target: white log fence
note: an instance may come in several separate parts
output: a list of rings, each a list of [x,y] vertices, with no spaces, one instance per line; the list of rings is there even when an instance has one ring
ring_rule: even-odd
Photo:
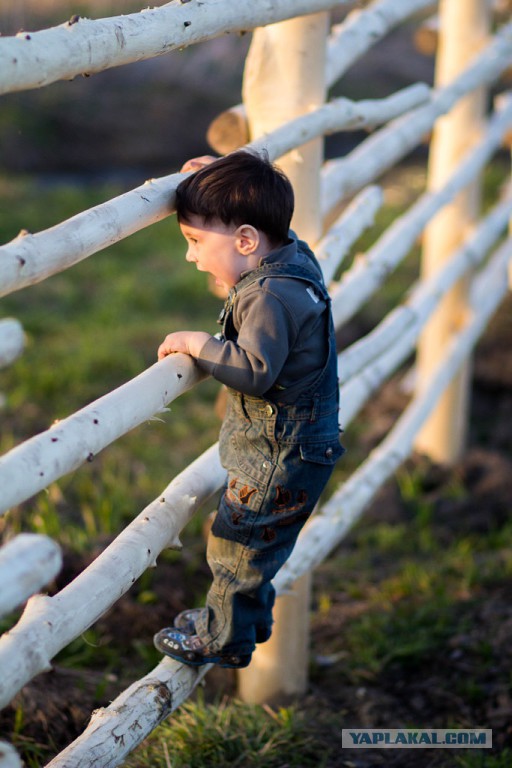
[[[0,617],[4,616],[23,603],[36,592],[48,584],[59,572],[62,566],[62,557],[60,548],[56,542],[46,536],[35,534],[20,534],[5,545],[0,551],[0,581],[2,588],[0,595]]]
[[[64,79],[71,79],[77,75],[99,72],[109,68],[159,56],[184,47],[211,39],[228,32],[243,33],[256,27],[307,14],[330,10],[337,6],[347,5],[351,0],[273,0],[264,3],[255,3],[251,0],[237,0],[236,4],[227,3],[223,0],[204,0],[197,2],[175,0],[159,8],[147,9],[138,13],[98,20],[75,17],[59,27],[35,32],[21,32],[15,36],[0,40],[0,56],[2,63],[0,74],[0,93],[39,87]]]
[[[163,218],[173,211],[173,193],[183,175],[173,174],[156,180],[150,180],[140,187],[85,212],[80,213],[66,221],[40,233],[34,234],[23,231],[10,243],[0,247],[0,296],[36,283],[77,263],[92,254]],[[353,128],[355,124],[368,126],[381,123],[429,99],[429,90],[426,85],[417,84],[386,99],[356,103],[342,98],[306,116],[295,120],[261,140],[253,142],[250,146],[256,150],[264,146],[272,158],[277,158],[292,148],[324,133]],[[383,116],[378,117],[380,107]]]
[[[325,68],[325,83],[327,90],[336,83],[357,60],[389,32],[407,18],[434,5],[433,0],[411,0],[407,3],[394,0],[377,0],[363,12],[357,9],[350,12],[342,23],[333,26],[327,44]],[[211,124],[207,136],[212,148],[223,154],[233,150],[249,141],[249,130],[245,106],[240,103],[220,114]]]
[[[414,399],[404,412],[388,435],[366,460],[321,508],[301,534],[292,555],[277,575],[274,582],[277,590],[285,590],[306,570],[319,565],[341,540],[362,513],[382,485],[410,455],[415,436],[435,405],[438,398],[466,359],[482,334],[490,318],[507,293],[507,270],[512,258],[512,240],[508,239],[495,253],[473,287],[474,301],[471,308],[471,315],[465,327],[452,338],[446,357],[435,372],[421,396]]]
[[[189,389],[202,378],[200,372],[188,356],[180,355],[160,361],[121,387],[111,392],[70,416],[53,424],[48,430],[20,444],[0,458],[0,486],[2,490],[0,513],[28,498],[54,481],[88,461],[93,461],[95,455],[107,445],[137,426],[161,412],[176,397]]]
[[[338,287],[334,289],[332,299],[335,325],[339,325],[350,319],[375,292],[408,253],[430,219],[472,181],[500,146],[512,120],[512,102],[509,101],[507,107],[494,115],[490,122],[488,130],[479,145],[472,149],[462,161],[446,184],[437,192],[427,192],[401,217],[393,222],[383,235],[351,269],[345,273]]]
[[[416,147],[431,130],[436,120],[447,112],[462,98],[475,89],[490,85],[512,64],[512,22],[500,29],[490,44],[479,54],[475,57],[471,65],[458,77],[448,85],[435,91],[429,103],[400,118],[376,132],[363,142],[345,158],[330,161],[326,163],[323,175],[323,211],[327,217],[333,206],[333,201],[342,200],[372,181],[394,165]]]
[[[0,321],[0,368],[7,366],[11,363],[22,353],[24,345],[24,336],[22,326],[17,320],[10,318],[6,318]]]
[[[22,768],[22,763],[20,758],[15,749],[10,745],[0,740],[0,765],[4,768]]]
[[[512,125],[512,106],[508,98],[490,117],[486,130],[440,188],[423,194],[336,283],[332,281],[340,265],[364,230],[371,226],[383,202],[383,191],[374,181],[422,142],[438,120],[466,95],[495,83],[512,61],[512,24],[505,24],[457,78],[435,90],[419,83],[381,100],[352,102],[341,98],[311,111],[306,104],[301,115],[247,144],[254,149],[265,148],[274,161],[330,132],[383,125],[346,157],[326,163],[322,171],[322,215],[329,224],[315,247],[331,290],[336,328],[354,315],[409,252],[432,218],[475,180],[500,147]],[[411,358],[422,332],[444,296],[465,275],[471,287],[464,324],[451,333],[444,356],[386,438],[311,519],[302,532],[293,553],[273,582],[282,596],[325,559],[367,507],[380,487],[412,452],[417,434],[452,379],[457,375],[508,289],[507,271],[512,257],[512,239],[506,240],[488,257],[507,230],[512,213],[512,195],[508,189],[438,271],[415,285],[404,300],[378,326],[339,355],[342,424],[347,427],[378,387]],[[38,592],[55,577],[61,565],[60,548],[48,537],[21,534],[0,549],[0,616],[28,601],[19,621],[0,638],[0,706],[5,706],[27,682],[51,667],[53,657],[105,613],[157,559],[163,548],[180,548],[180,532],[203,503],[221,488],[224,476],[215,444],[176,477],[78,578],[52,597]],[[324,0],[276,0],[266,3],[180,0],[145,12],[96,21],[82,19],[48,30],[0,39],[0,92],[21,90],[155,56],[232,30],[238,32],[348,4]],[[0,514],[22,502],[86,462],[126,432],[159,413],[203,377],[189,357],[177,355],[157,363],[132,380],[0,457]],[[25,233],[0,248],[0,296],[41,281],[172,213],[174,192],[182,174],[173,174],[147,183],[38,234]],[[196,670],[165,658],[153,671],[134,683],[108,706],[95,712],[86,731],[48,764],[54,768],[118,765],[163,720],[187,698],[209,668]],[[425,0],[376,0],[364,10],[350,13],[330,34],[325,79],[329,85],[394,26],[434,4]],[[24,348],[21,324],[9,318],[0,321],[0,367],[12,363]],[[0,768],[22,765],[13,748],[0,742]]]

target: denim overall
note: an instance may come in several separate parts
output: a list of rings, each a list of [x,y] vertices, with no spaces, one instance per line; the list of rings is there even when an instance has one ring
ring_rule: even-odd
[[[280,390],[266,394],[272,397],[254,397],[229,389],[227,412],[220,433],[220,458],[228,476],[208,541],[207,559],[213,578],[204,609],[195,624],[196,631],[209,653],[251,654],[257,642],[263,642],[270,637],[275,593],[271,580],[290,555],[300,530],[311,513],[332,473],[335,463],[344,451],[339,441],[337,359],[329,296],[324,286],[312,271],[297,265],[268,265],[253,270],[232,289],[221,316],[224,338],[237,339],[232,320],[232,307],[237,295],[254,281],[264,276],[290,277],[309,282],[326,302],[326,331],[329,335],[328,360],[310,387],[296,396],[292,404],[279,402]],[[287,398],[294,393],[286,388]],[[292,389],[300,389],[300,381]]]

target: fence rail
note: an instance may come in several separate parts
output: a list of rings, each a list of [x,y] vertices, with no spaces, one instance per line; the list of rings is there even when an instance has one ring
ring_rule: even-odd
[[[61,26],[33,33],[22,32],[15,36],[0,40],[0,57],[3,63],[0,79],[0,93],[39,87],[64,79],[70,79],[78,75],[96,73],[114,66],[118,66],[165,54],[196,43],[203,42],[228,32],[243,33],[256,27],[349,4],[349,0],[280,0],[263,4],[245,0],[237,0],[236,4],[227,3],[223,0],[203,0],[199,2],[183,2],[175,0],[159,8],[147,9],[138,13],[98,20],[90,20],[76,16]]]
[[[435,90],[419,83],[384,99],[355,102],[338,98],[247,143],[253,149],[265,148],[273,161],[330,132],[383,125],[346,157],[328,162],[321,171],[321,213],[328,225],[316,248],[332,297],[336,328],[353,316],[399,264],[437,213],[473,182],[500,147],[512,125],[512,103],[507,99],[490,117],[485,131],[441,188],[425,192],[337,282],[331,281],[354,243],[372,223],[383,202],[382,190],[374,182],[424,140],[439,118],[474,91],[492,85],[512,62],[512,24],[505,24],[453,81]],[[512,256],[512,239],[507,239],[488,257],[507,230],[512,211],[512,196],[508,190],[458,247],[447,264],[429,279],[418,282],[404,301],[370,333],[339,354],[342,424],[348,425],[372,395],[412,354],[422,331],[443,298],[465,274],[472,281],[466,323],[452,334],[442,361],[381,444],[316,513],[302,531],[291,557],[273,581],[280,596],[328,556],[383,484],[412,452],[415,438],[439,398],[468,356],[507,291],[507,269]],[[224,476],[215,444],[175,478],[74,581],[52,597],[36,593],[56,575],[62,559],[58,546],[46,537],[19,536],[0,550],[0,579],[10,587],[2,592],[0,615],[29,599],[18,623],[0,638],[0,706],[5,706],[32,677],[50,668],[52,658],[107,611],[156,560],[163,548],[180,548],[180,532],[200,506],[221,488]],[[341,0],[276,0],[266,3],[184,0],[139,13],[96,21],[76,19],[57,28],[0,39],[0,92],[16,91],[158,55],[230,31],[238,32],[349,4]],[[161,361],[123,385],[0,457],[1,514],[88,461],[119,437],[160,411],[203,378],[188,357],[179,354]],[[0,249],[0,297],[41,281],[172,213],[174,192],[183,175],[171,174],[143,185],[40,233],[23,233]],[[121,694],[111,705],[96,711],[83,735],[50,762],[48,766],[118,766],[147,735],[185,700],[209,668],[199,671],[165,658],[156,668]],[[327,47],[326,82],[330,85],[391,28],[433,5],[425,0],[376,0],[361,11],[354,12],[332,30]],[[17,320],[0,320],[0,366],[10,364],[23,350],[23,332]],[[20,765],[12,748],[0,744],[0,766]]]

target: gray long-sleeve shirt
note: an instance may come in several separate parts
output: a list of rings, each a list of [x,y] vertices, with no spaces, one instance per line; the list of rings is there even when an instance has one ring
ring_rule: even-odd
[[[238,294],[234,301],[232,318],[236,337],[224,340],[212,337],[204,345],[197,360],[198,365],[222,383],[245,394],[256,396],[266,396],[274,400],[286,401],[287,390],[293,386],[293,397],[297,396],[297,384],[300,391],[307,388],[325,364],[328,352],[328,338],[326,318],[326,304],[309,283],[291,277],[261,277]],[[320,266],[307,244],[298,240],[293,235],[285,245],[269,253],[261,263],[268,264],[292,264],[306,267],[322,279]]]

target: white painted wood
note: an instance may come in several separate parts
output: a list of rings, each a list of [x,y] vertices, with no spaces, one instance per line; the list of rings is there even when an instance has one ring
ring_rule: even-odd
[[[430,102],[395,120],[373,134],[346,157],[326,163],[322,175],[322,209],[326,218],[339,202],[373,181],[411,151],[432,128],[437,118],[449,111],[457,101],[475,89],[493,83],[505,69],[512,64],[512,22],[500,29],[492,41],[452,83],[434,91]]]
[[[366,52],[392,29],[411,15],[434,4],[432,0],[377,0],[364,9],[351,11],[343,22],[333,27],[327,42],[325,79],[328,89]],[[212,121],[207,136],[210,145],[217,153],[226,154],[249,142],[250,136],[245,107],[240,104],[225,111]]]
[[[283,594],[277,597],[273,612],[274,624],[271,637],[266,643],[257,647],[250,666],[239,671],[237,677],[237,692],[242,701],[252,704],[271,702],[282,696],[296,696],[298,692],[303,692],[307,689],[310,650],[309,633],[312,584],[311,572],[306,572]],[[288,670],[291,674],[283,674],[283,669]]]
[[[2,491],[0,502],[0,512],[4,512],[12,506],[25,500],[67,473],[92,460],[99,451],[119,437],[163,410],[171,401],[205,377],[188,355],[176,354],[158,362],[135,378],[68,417],[56,423],[46,431],[26,441],[0,457],[0,487]]]
[[[84,73],[90,74],[113,67],[158,56],[230,32],[238,33],[293,17],[323,11],[345,4],[348,0],[268,0],[256,3],[251,0],[239,0],[235,3],[222,0],[205,0],[183,3],[176,0],[158,8],[149,8],[139,13],[96,20],[83,18],[46,30],[35,32],[22,32],[14,37],[0,38],[0,94],[47,85],[57,80],[70,79]]]
[[[436,61],[436,83],[441,86],[452,81],[466,66],[476,51],[486,43],[490,30],[490,9],[488,3],[480,0],[441,0],[439,7],[440,31],[438,53]],[[427,182],[429,189],[435,190],[442,186],[462,156],[471,151],[484,131],[487,105],[487,89],[480,87],[460,101],[443,120],[436,123],[431,141]],[[462,457],[467,440],[471,368],[469,360],[441,396],[440,400],[421,430],[415,442],[416,449],[439,463],[453,464]],[[430,222],[424,233],[421,272],[426,278],[442,267],[455,247],[462,241],[468,228],[474,225],[480,210],[480,178],[478,177]],[[467,309],[468,280],[457,283],[442,301],[419,340],[417,354],[417,387],[421,388],[444,355],[444,347],[449,341],[451,333],[463,322]]]
[[[88,211],[83,212],[61,224],[34,235],[21,235],[9,244],[0,247],[0,296],[35,283],[73,264],[171,213],[173,209],[173,193],[183,175],[173,174],[150,182]],[[457,82],[436,94],[429,105],[416,109],[412,115],[400,118],[362,143],[360,147],[344,159],[327,164],[322,185],[323,209],[326,214],[342,199],[369,183],[414,147],[431,127],[437,116],[447,110],[461,95],[482,82],[491,82],[512,61],[512,25],[506,25],[499,34],[494,42],[471,69],[469,75],[462,76]]]
[[[436,55],[439,36],[440,20],[438,15],[433,15],[423,21],[414,34],[414,42],[418,51],[424,55],[429,56]],[[497,21],[501,23],[508,21],[510,17],[510,7],[507,0],[503,2],[490,0],[489,5]]]
[[[0,248],[0,297],[17,290],[36,283],[79,262],[88,256],[169,215],[174,209],[174,193],[178,184],[185,176],[181,174],[172,174],[155,180],[150,180],[137,188],[74,216],[64,222],[36,234],[22,232],[14,240]]]
[[[411,453],[416,434],[435,405],[441,392],[445,389],[478,341],[491,317],[507,293],[507,270],[512,258],[512,240],[508,239],[496,252],[479,277],[475,294],[478,298],[466,326],[454,336],[443,360],[420,397],[415,397],[386,438],[371,454],[368,458],[332,496],[302,531],[293,552],[274,580],[274,584],[278,592],[286,591],[304,572],[319,565],[339,543],[354,523],[358,520],[381,486],[396,470]]]
[[[428,101],[431,93],[430,88],[425,84],[417,83],[382,99],[354,101],[343,98],[336,99],[327,104],[287,122],[279,122],[279,127],[249,143],[248,148],[258,151],[266,149],[271,159],[275,160],[306,142],[324,135],[328,135],[341,131],[355,130],[361,128],[373,128],[389,121]]]
[[[508,219],[512,213],[512,198],[509,197],[493,209],[455,253],[445,267],[427,281],[419,282],[411,292],[406,302],[393,310],[373,331],[341,353],[338,358],[341,385],[340,392],[340,419],[343,426],[348,425],[369,399],[392,373],[413,353],[419,334],[440,300],[452,286],[464,273],[480,264],[488,251],[506,230]]]
[[[43,535],[26,533],[17,536],[0,548],[0,582],[2,586],[0,593],[0,616],[4,615],[20,605],[54,578],[62,568],[62,555],[59,545],[48,537]]]
[[[20,688],[36,675],[49,669],[51,660],[59,651],[81,634],[108,610],[132,585],[147,568],[155,565],[158,554],[165,548],[180,548],[179,534],[196,510],[222,486],[226,475],[218,457],[218,448],[215,444],[191,464],[171,482],[158,498],[148,505],[90,565],[61,591],[53,596],[36,595],[29,600],[22,616],[14,628],[0,638],[0,707],[6,706]]]
[[[88,726],[81,736],[47,764],[46,768],[111,768],[121,765],[130,752],[144,740],[156,726],[183,703],[205,676],[211,665],[196,669],[165,658],[158,666],[142,679],[137,681],[116,698],[109,706],[95,710]]]
[[[328,19],[326,13],[306,16],[255,30],[245,64],[242,91],[249,122],[251,136],[257,140],[286,123],[319,108],[324,104],[326,91],[324,78],[325,68],[325,51]],[[309,242],[316,242],[321,234],[321,220],[319,214],[319,170],[323,157],[323,141],[315,132],[313,141],[306,135],[294,151],[285,155],[280,154],[279,166],[284,170],[291,182],[295,193],[295,209],[292,225],[300,237]]]
[[[178,173],[145,183],[140,187],[70,219],[63,223],[35,235],[21,235],[9,244],[0,247],[0,296],[34,283],[71,265],[169,214],[173,209],[173,192],[183,176]],[[377,132],[346,158],[327,164],[322,185],[323,210],[327,214],[339,201],[364,186],[386,170],[415,146],[432,126],[437,116],[447,110],[462,95],[481,83],[493,81],[512,61],[512,24],[501,30],[495,41],[470,70],[469,74],[459,78],[455,84],[439,91],[428,106],[418,108],[412,115],[403,117]]]
[[[336,271],[348,254],[351,248],[365,230],[374,224],[376,215],[382,206],[384,200],[382,189],[376,185],[372,185],[361,191],[343,211],[324,237],[319,242],[314,249],[323,273],[325,283],[329,285]]]
[[[431,218],[473,180],[500,145],[512,121],[512,102],[508,101],[507,106],[493,115],[484,138],[467,153],[445,185],[440,190],[427,192],[418,199],[407,212],[391,224],[374,246],[368,250],[365,256],[361,256],[350,270],[345,273],[337,287],[332,291],[332,307],[335,326],[338,327],[352,317],[373,294],[406,255]]]
[[[22,764],[23,765],[19,756],[15,749],[10,745],[5,742],[0,741],[0,768],[22,768]]]
[[[12,318],[0,319],[0,368],[7,366],[11,363],[22,353],[24,346],[24,335],[22,326],[18,321]]]
[[[184,178],[184,174],[174,174],[144,183],[139,187],[36,234],[22,233],[10,243],[0,247],[0,297],[36,283],[79,262],[94,253],[165,217],[174,211],[174,193],[177,185]],[[358,125],[373,125],[409,109],[428,98],[429,89],[425,85],[417,84],[385,99],[355,103],[344,99],[338,100],[314,113],[298,119],[250,145],[256,148],[266,147],[273,160],[312,137],[316,138],[326,132]]]
[[[443,297],[460,278],[480,263],[488,251],[506,230],[508,221],[512,215],[512,197],[509,196],[495,207],[477,226],[462,245],[439,271],[426,280],[420,281],[409,291],[407,301],[393,309],[376,328],[339,355],[340,382],[344,383],[357,374],[373,360],[379,357],[386,348],[400,341],[406,331],[418,326],[422,327]]]
[[[255,30],[245,66],[242,92],[251,134],[256,140],[285,123],[321,107],[326,97],[325,63],[328,17],[323,13],[291,20]],[[293,596],[281,596],[276,602],[274,610],[273,642],[257,646],[249,668],[238,671],[239,695],[243,700],[250,695],[250,701],[266,701],[278,691],[297,694],[304,693],[307,683],[309,632],[309,581],[311,577],[307,573],[300,588],[297,584]],[[295,205],[292,226],[300,237],[312,244],[318,241],[322,233],[322,220],[320,210],[320,170],[323,159],[323,140],[316,132],[312,137],[302,128],[302,141],[294,151],[281,156],[279,164],[288,177],[294,189]],[[291,634],[294,639],[293,643],[285,641]]]
[[[326,79],[329,85],[333,84],[365,53],[374,45],[394,28],[411,16],[436,4],[435,0],[376,0],[362,10],[358,9],[350,12],[342,23],[333,28],[329,43],[326,73]]]

